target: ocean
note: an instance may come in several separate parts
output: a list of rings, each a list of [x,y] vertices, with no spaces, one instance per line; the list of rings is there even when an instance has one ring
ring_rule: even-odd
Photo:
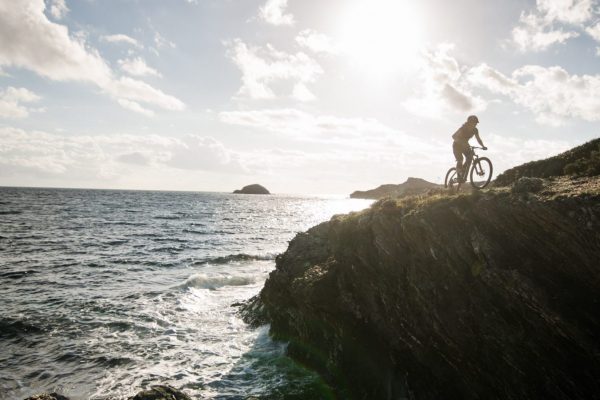
[[[329,390],[319,377],[285,356],[285,343],[270,340],[267,326],[252,329],[241,320],[234,305],[257,295],[275,264],[275,256],[283,252],[294,235],[338,214],[367,208],[371,201],[330,197],[237,195],[220,193],[18,188],[0,188],[0,399],[22,399],[35,393],[56,391],[73,399],[123,399],[155,384],[169,384],[184,391],[193,397],[211,399],[243,399],[254,396],[264,399],[330,399]]]

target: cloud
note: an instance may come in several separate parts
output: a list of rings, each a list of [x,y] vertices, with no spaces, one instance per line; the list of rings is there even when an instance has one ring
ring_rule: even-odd
[[[519,20],[519,25],[512,30],[511,34],[513,43],[522,51],[543,51],[556,44],[563,44],[568,40],[579,36],[579,32],[573,29],[580,29],[594,17],[594,0],[537,0],[535,10],[530,13],[522,13]]]
[[[113,135],[77,136],[25,130],[8,127],[0,127],[0,135],[2,142],[0,149],[0,175],[17,174],[42,177],[61,176],[66,179],[79,178],[95,181],[99,179],[118,179],[124,172],[122,164],[163,168],[167,167],[181,170],[244,173],[248,171],[242,163],[240,156],[212,137],[193,135],[184,136],[180,139],[156,135],[143,136],[131,135]]]
[[[143,82],[123,77],[119,78],[115,77],[113,71],[95,49],[89,47],[81,36],[71,37],[66,26],[54,23],[48,20],[44,13],[45,6],[43,0],[22,0],[17,2],[0,2],[0,66],[10,66],[28,69],[40,75],[56,81],[76,81],[92,83],[117,100],[124,99],[129,101],[142,102],[170,110],[180,110],[185,107],[181,101],[160,91]]]
[[[259,13],[259,17],[268,23],[278,26],[282,25],[286,25],[290,26],[295,23],[294,18],[292,14],[285,14],[285,10],[287,6],[287,0],[267,0],[267,2],[260,8]]]
[[[580,118],[587,121],[600,121],[600,98],[597,94],[600,90],[600,75],[570,75],[566,70],[559,66],[549,67],[530,65],[522,67],[514,71],[509,77],[484,64],[472,69],[469,73],[469,79],[473,84],[510,97],[513,101],[534,113],[538,122],[548,125],[559,125],[564,124],[566,118]]]
[[[264,133],[287,136],[297,141],[308,143],[329,144],[334,145],[338,148],[351,148],[380,153],[392,152],[396,154],[403,148],[415,151],[431,148],[424,141],[416,137],[408,135],[401,131],[388,126],[375,119],[367,118],[350,118],[327,115],[312,114],[296,109],[285,108],[281,109],[269,109],[221,112],[218,116],[220,121],[227,124],[251,128]]]
[[[110,77],[110,69],[104,61],[95,50],[86,48],[85,43],[71,38],[66,27],[49,21],[44,14],[44,0],[24,0],[16,2],[0,2],[0,64],[30,69],[40,75],[58,81],[72,80],[106,82]]]
[[[148,66],[144,60],[140,56],[132,59],[121,59],[117,61],[122,70],[131,75],[136,76],[149,76],[162,77],[162,75],[156,70]]]
[[[454,49],[454,44],[441,44],[436,50],[424,52],[421,67],[418,73],[420,86],[418,86],[414,97],[404,102],[403,106],[412,113],[426,117],[438,117],[447,112],[456,112],[463,113],[482,111],[488,106],[485,100],[471,92],[471,87],[465,78],[458,61],[450,55],[450,51]]]
[[[20,88],[8,87],[7,89],[0,91],[0,118],[26,118],[31,110],[24,106],[23,103],[29,103],[38,101],[40,97],[34,93],[24,88]]]
[[[106,35],[101,37],[101,40],[111,43],[123,43],[131,45],[139,48],[143,48],[143,45],[133,38],[124,34],[115,34],[111,35]]]
[[[51,0],[49,1],[50,9],[50,13],[54,18],[59,20],[63,18],[67,14],[69,10],[66,4],[65,0]]]
[[[571,24],[581,24],[590,20],[593,16],[593,7],[594,5],[592,0],[537,0],[537,7],[539,12],[543,15],[546,20],[553,21],[558,21]]]
[[[291,54],[279,51],[269,44],[265,47],[252,47],[247,45],[240,38],[226,44],[228,49],[228,55],[242,72],[242,86],[238,92],[239,96],[255,99],[274,99],[278,97],[271,86],[275,83],[289,82],[293,84],[291,96],[299,101],[308,101],[316,98],[308,88],[307,84],[314,82],[319,75],[323,74],[323,70],[317,62],[304,53]]]
[[[117,99],[124,99],[134,101],[147,103],[167,110],[180,111],[185,108],[184,103],[172,96],[166,94],[144,82],[127,77],[123,77],[111,81],[102,89]]]
[[[334,54],[339,54],[340,52],[339,46],[338,46],[333,42],[332,38],[324,34],[315,31],[310,29],[307,29],[302,31],[297,35],[295,39],[298,44],[303,47],[307,48],[316,53]]]
[[[561,28],[553,28],[550,22],[543,17],[539,17],[533,14],[526,14],[522,13],[520,19],[520,26],[515,27],[511,32],[513,41],[517,48],[523,52],[530,51],[543,51],[555,44],[561,44],[572,38],[579,37],[578,33],[572,30],[566,31]]]
[[[117,102],[124,108],[144,115],[149,117],[154,116],[154,112],[151,110],[147,109],[143,107],[138,103],[137,102],[125,99],[118,99]]]

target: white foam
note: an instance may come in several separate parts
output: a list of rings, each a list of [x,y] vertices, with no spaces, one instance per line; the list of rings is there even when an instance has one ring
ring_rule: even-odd
[[[215,289],[226,286],[243,286],[255,284],[255,278],[250,276],[220,275],[209,275],[200,273],[190,276],[182,286],[186,288],[195,288],[215,290]]]

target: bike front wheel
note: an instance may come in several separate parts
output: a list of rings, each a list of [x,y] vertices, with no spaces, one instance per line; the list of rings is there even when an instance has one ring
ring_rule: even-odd
[[[458,186],[459,182],[458,181],[458,176],[457,171],[455,167],[451,167],[448,171],[445,178],[445,187],[448,188],[453,189]]]
[[[476,160],[473,164],[470,173],[470,182],[473,187],[477,189],[481,189],[486,187],[490,182],[492,178],[493,171],[493,167],[492,163],[489,159],[485,157],[481,157]]]

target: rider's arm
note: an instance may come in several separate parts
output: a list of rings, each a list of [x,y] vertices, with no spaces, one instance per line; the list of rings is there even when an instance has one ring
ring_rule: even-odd
[[[480,132],[476,131],[475,136],[476,139],[480,145],[483,149],[487,149],[487,148],[483,143],[479,135],[479,133]]]

